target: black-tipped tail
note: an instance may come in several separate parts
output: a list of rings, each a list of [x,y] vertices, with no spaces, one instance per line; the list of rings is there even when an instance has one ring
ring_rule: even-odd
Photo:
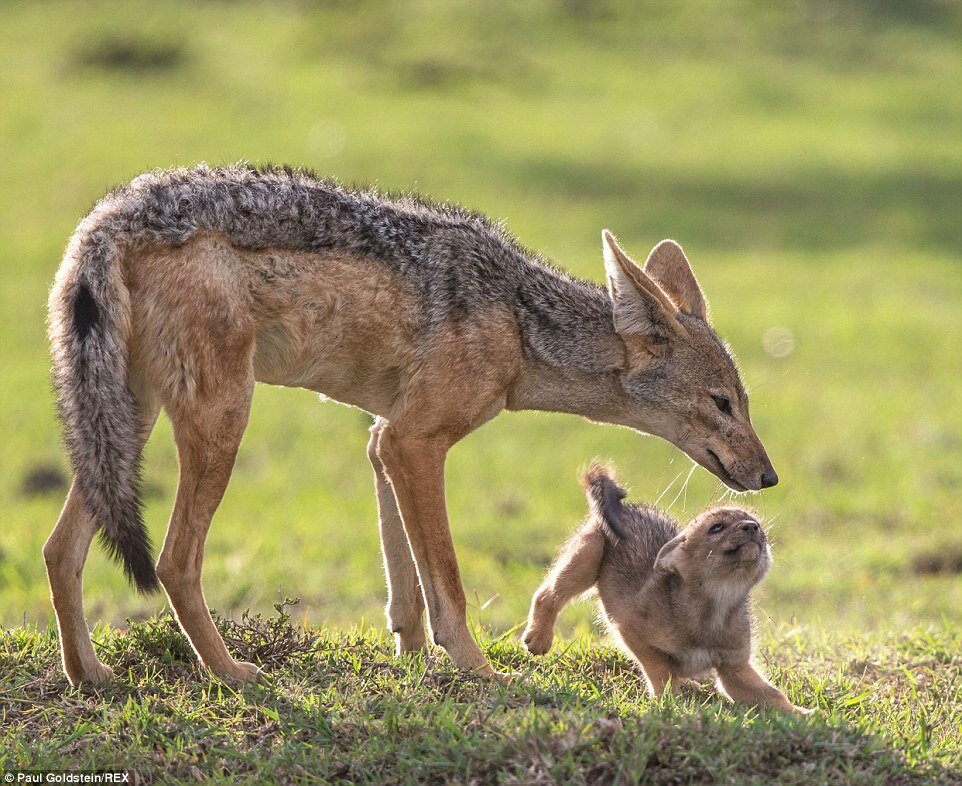
[[[616,481],[610,468],[600,464],[594,464],[582,475],[582,485],[585,491],[591,514],[599,521],[606,536],[613,543],[626,538],[626,533],[622,524],[626,511],[623,501],[627,493]]]
[[[122,564],[126,575],[141,593],[147,594],[160,588],[153,562],[152,549],[142,513],[140,470],[142,411],[127,384],[125,325],[129,303],[126,291],[118,291],[108,270],[115,260],[103,253],[103,245],[94,245],[80,260],[80,275],[56,287],[51,300],[54,376],[59,410],[77,489],[87,512],[100,527],[100,538],[110,556]]]
[[[147,595],[157,592],[160,586],[154,563],[153,548],[142,514],[142,504],[140,490],[140,462],[138,458],[131,490],[135,496],[132,505],[120,505],[121,514],[109,516],[110,527],[102,523],[99,535],[101,544],[110,557],[122,566],[125,575],[139,593]]]

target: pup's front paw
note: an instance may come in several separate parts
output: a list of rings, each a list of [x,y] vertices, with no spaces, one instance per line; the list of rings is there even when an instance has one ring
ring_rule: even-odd
[[[807,708],[795,705],[792,706],[791,712],[794,714],[798,714],[804,716],[812,715],[818,711],[814,708]]]
[[[536,655],[541,655],[547,653],[551,648],[553,637],[553,632],[550,628],[546,629],[529,626],[523,634],[523,640],[526,647],[529,652]]]

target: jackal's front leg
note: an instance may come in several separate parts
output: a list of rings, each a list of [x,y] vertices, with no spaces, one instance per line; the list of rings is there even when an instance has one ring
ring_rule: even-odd
[[[445,509],[444,484],[444,461],[449,444],[436,438],[397,436],[389,425],[381,429],[376,451],[391,482],[401,514],[404,528],[417,566],[434,641],[445,649],[458,668],[486,675],[495,674],[467,628],[465,597]]]
[[[425,647],[425,636],[423,618],[424,602],[416,568],[393,490],[377,453],[377,445],[381,429],[387,424],[379,418],[371,430],[372,436],[368,446],[368,456],[374,470],[379,518],[380,537],[388,588],[388,602],[385,610],[389,629],[395,634],[396,654],[420,651]]]

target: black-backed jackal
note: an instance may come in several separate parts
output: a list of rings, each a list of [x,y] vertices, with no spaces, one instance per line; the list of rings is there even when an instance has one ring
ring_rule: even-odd
[[[75,478],[64,509],[44,551],[67,675],[72,682],[103,682],[111,673],[94,654],[82,607],[82,568],[96,531],[141,591],[163,585],[184,631],[204,664],[219,676],[241,680],[256,677],[255,665],[234,661],[214,626],[200,585],[205,536],[230,476],[256,381],[308,388],[374,415],[369,454],[375,473],[382,546],[389,587],[388,622],[401,652],[421,649],[426,642],[422,614],[426,605],[431,633],[459,668],[494,675],[465,623],[465,600],[445,510],[443,468],[449,447],[506,408],[567,412],[665,437],[737,491],[771,486],[778,480],[749,419],[748,400],[730,355],[708,323],[706,302],[681,247],[668,240],[655,247],[643,269],[629,259],[606,232],[603,241],[608,290],[568,276],[532,255],[487,220],[458,208],[346,189],[295,170],[197,167],[144,175],[103,198],[74,231],[50,297],[49,324],[56,390]],[[162,406],[173,423],[181,477],[170,524],[155,570],[139,504],[139,456]]]

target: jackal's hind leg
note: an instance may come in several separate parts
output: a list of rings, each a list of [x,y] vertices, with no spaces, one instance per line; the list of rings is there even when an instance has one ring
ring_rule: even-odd
[[[181,626],[204,665],[218,676],[240,682],[256,679],[259,669],[253,664],[235,661],[231,656],[213,621],[202,590],[201,578],[205,541],[213,515],[223,496],[233,468],[237,450],[247,424],[254,383],[252,371],[248,370],[239,378],[231,379],[218,373],[218,383],[206,397],[166,405],[173,424],[180,465],[180,477],[176,500],[167,535],[157,565],[157,572]]]
[[[371,430],[372,434],[368,447],[368,456],[374,470],[379,518],[380,539],[388,587],[388,599],[386,610],[388,627],[395,634],[396,654],[420,651],[426,646],[423,616],[424,604],[416,567],[403,525],[394,493],[377,452],[379,434],[385,423],[378,418]]]
[[[597,581],[604,550],[604,536],[599,530],[591,528],[577,532],[565,545],[562,553],[533,597],[527,627],[523,635],[523,640],[528,650],[534,654],[544,654],[551,648],[554,626],[559,613],[571,599],[589,590]]]
[[[83,608],[82,575],[91,542],[97,530],[97,523],[85,512],[80,494],[75,481],[71,486],[63,510],[53,531],[43,547],[43,551],[60,640],[63,666],[70,683],[75,686],[81,683],[97,685],[109,680],[113,673],[112,669],[99,661],[93,647]],[[146,443],[156,419],[156,410],[148,411],[146,406],[142,414],[141,442]]]
[[[44,546],[43,551],[60,638],[63,668],[72,686],[81,683],[98,685],[109,680],[113,673],[111,669],[100,662],[94,651],[88,626],[84,615],[82,593],[82,573],[90,545],[97,528],[95,522],[84,511],[75,482],[71,488],[57,524]]]

